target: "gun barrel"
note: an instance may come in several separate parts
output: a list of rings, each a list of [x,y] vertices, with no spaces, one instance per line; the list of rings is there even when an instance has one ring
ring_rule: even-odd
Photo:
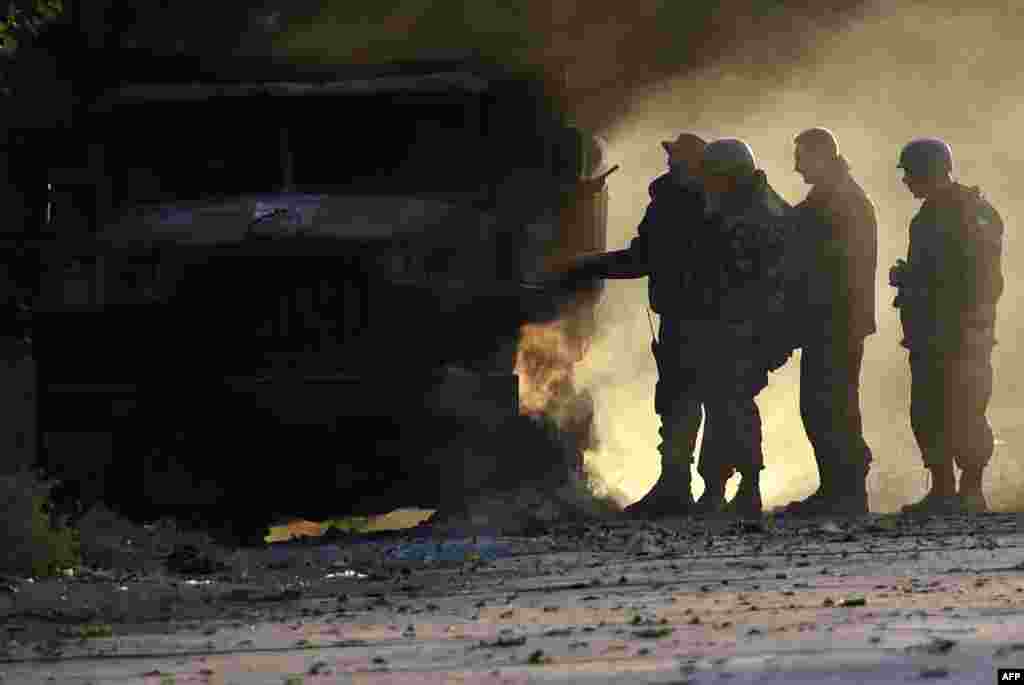
[[[602,182],[619,169],[620,165],[616,164],[610,168],[606,171],[594,179],[595,181]]]

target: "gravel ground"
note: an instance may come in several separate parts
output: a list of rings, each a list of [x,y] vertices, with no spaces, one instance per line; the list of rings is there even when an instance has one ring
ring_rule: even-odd
[[[768,519],[763,523],[669,521],[658,524],[624,521],[553,525],[531,537],[508,537],[493,529],[437,529],[422,527],[399,533],[275,543],[260,549],[231,550],[217,547],[201,536],[105,521],[89,539],[89,555],[119,570],[84,569],[58,580],[3,579],[0,605],[5,647],[0,653],[2,683],[412,683],[627,682],[660,683],[762,682],[785,683],[994,682],[996,666],[1024,666],[1024,542],[1017,515],[916,520],[895,516],[872,517],[855,522]]]

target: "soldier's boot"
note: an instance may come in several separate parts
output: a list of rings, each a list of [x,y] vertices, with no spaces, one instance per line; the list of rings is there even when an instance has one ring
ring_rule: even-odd
[[[822,475],[822,485],[806,499],[793,502],[785,507],[784,514],[798,517],[841,516],[863,516],[869,513],[866,485],[866,469],[861,467],[850,469],[848,474],[824,471]]]
[[[962,471],[960,481],[958,493],[964,509],[967,513],[984,513],[990,511],[982,490],[983,467],[979,468],[972,467]]]
[[[725,487],[728,477],[723,478],[719,477],[709,477],[705,479],[705,489],[701,496],[696,502],[693,510],[695,515],[700,516],[711,516],[722,513],[726,506],[725,491]]]
[[[686,516],[692,513],[694,505],[691,488],[690,464],[663,464],[662,472],[654,486],[644,497],[623,509],[627,516],[652,519],[676,516]]]
[[[762,517],[763,507],[759,484],[759,469],[757,470],[743,473],[737,493],[724,509],[724,513],[746,519],[758,519]]]
[[[797,517],[813,517],[829,514],[829,508],[832,501],[832,495],[830,490],[822,483],[817,490],[805,499],[793,501],[784,507],[783,512],[784,514]]]
[[[929,492],[919,501],[902,507],[901,513],[915,515],[943,515],[960,514],[966,512],[963,499],[957,494],[954,471],[951,463],[934,463],[928,467],[932,474],[932,486]]]

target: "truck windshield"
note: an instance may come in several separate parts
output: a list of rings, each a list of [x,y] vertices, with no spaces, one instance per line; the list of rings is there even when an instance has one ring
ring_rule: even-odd
[[[480,168],[486,161],[485,128],[479,95],[396,95],[272,97],[260,96],[211,98],[199,101],[122,104],[103,116],[108,170],[115,204],[119,208],[142,204],[187,201],[286,190],[351,194],[402,194],[447,196],[457,200],[486,192],[486,179]]]

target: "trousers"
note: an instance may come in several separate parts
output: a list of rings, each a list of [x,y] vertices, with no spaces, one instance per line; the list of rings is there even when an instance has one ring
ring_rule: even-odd
[[[984,468],[990,460],[994,450],[994,435],[985,413],[992,395],[993,377],[990,347],[945,354],[911,349],[909,360],[911,375],[911,393],[910,410],[911,426],[926,467],[941,466],[956,464],[961,469]]]
[[[822,486],[841,486],[844,478],[866,476],[872,460],[872,452],[864,439],[859,394],[860,376],[865,340],[843,336],[836,338],[825,338],[803,344],[800,367],[800,412],[806,434],[813,448]]]
[[[704,423],[704,435],[697,470],[701,477],[726,480],[736,471],[759,470],[763,468],[761,417],[755,400],[756,396],[767,384],[767,369],[760,359],[752,336],[737,334],[736,328],[703,322],[680,322],[663,319],[656,354],[659,372],[654,406],[660,417],[662,467],[669,466],[690,468],[702,419]]]

